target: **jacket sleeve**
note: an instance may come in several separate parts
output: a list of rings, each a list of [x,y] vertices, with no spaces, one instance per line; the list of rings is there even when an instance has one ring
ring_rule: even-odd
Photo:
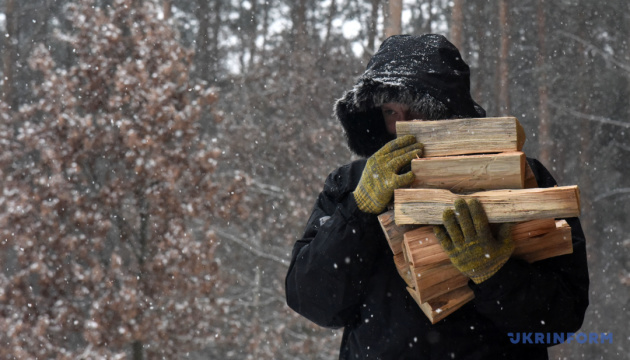
[[[578,217],[566,219],[571,228],[573,253],[536,262],[531,264],[511,258],[493,277],[478,285],[471,284],[475,294],[475,305],[478,311],[490,319],[498,327],[506,332],[557,332],[568,333],[575,332],[581,327],[588,304],[588,292],[589,282],[584,234]],[[540,187],[551,187],[557,184],[549,173],[537,160],[529,160]]]
[[[357,321],[361,304],[377,253],[382,248],[378,237],[373,236],[379,231],[376,215],[363,213],[358,209],[351,193],[356,185],[362,169],[347,165],[332,173],[327,179],[323,190],[319,195],[308,222],[303,237],[296,242],[293,249],[291,262],[285,282],[287,303],[292,309],[320,326],[337,328],[345,326]]]

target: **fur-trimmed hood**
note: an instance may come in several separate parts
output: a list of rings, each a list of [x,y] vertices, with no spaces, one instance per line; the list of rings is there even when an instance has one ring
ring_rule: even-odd
[[[485,117],[485,110],[473,101],[470,95],[470,74],[469,67],[463,60],[457,48],[442,35],[429,34],[421,36],[399,35],[390,37],[383,42],[375,55],[371,58],[364,73],[353,88],[345,93],[335,104],[334,113],[343,126],[350,149],[359,156],[370,156],[395,136],[387,133],[380,107],[385,102],[399,102],[413,107],[427,94],[436,99],[447,107],[453,117],[465,118],[470,117]]]

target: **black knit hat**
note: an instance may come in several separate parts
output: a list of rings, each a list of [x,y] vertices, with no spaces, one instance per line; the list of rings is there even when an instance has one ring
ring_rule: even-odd
[[[383,103],[394,102],[406,104],[412,107],[419,102],[425,95],[429,95],[446,106],[453,117],[465,118],[470,117],[485,117],[485,110],[473,101],[470,95],[470,74],[469,67],[463,60],[457,48],[442,35],[428,34],[423,36],[400,35],[390,37],[383,42],[375,55],[371,58],[364,73],[355,86],[336,102],[334,112],[344,128],[350,149],[359,156],[369,156],[379,149],[387,142],[396,136],[387,133],[380,108]]]

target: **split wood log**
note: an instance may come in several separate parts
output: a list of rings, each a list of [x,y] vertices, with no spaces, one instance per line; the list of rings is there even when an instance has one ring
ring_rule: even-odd
[[[442,224],[442,215],[445,209],[453,208],[454,201],[459,198],[469,199],[476,198],[481,202],[490,223],[520,222],[536,219],[551,218],[577,217],[580,213],[579,190],[577,185],[560,187],[505,190],[493,190],[463,195],[455,194],[448,190],[438,189],[395,189],[395,200],[394,207],[396,225],[421,224]]]
[[[431,322],[433,324],[434,324],[443,319],[473,299],[474,295],[473,291],[468,287],[464,287],[453,290],[453,291],[426,302],[420,302],[417,296],[417,292],[411,288],[406,288],[412,297],[417,303],[423,312]]]
[[[565,220],[556,220],[556,229],[541,235],[528,238],[523,238],[521,241],[515,242],[515,249],[512,256],[519,258],[531,263],[553,257],[569,254],[573,253],[571,228]]]
[[[447,189],[455,193],[502,189],[524,189],[526,160],[524,152],[505,152],[496,154],[455,156],[423,158],[411,160],[411,169],[415,176],[415,181],[411,184],[411,188]]]
[[[378,220],[381,227],[384,232],[387,241],[394,255],[396,255],[402,252],[401,247],[404,233],[418,227],[417,225],[404,225],[398,226],[394,221],[394,210],[390,210],[383,213],[378,216]]]
[[[450,262],[420,271],[416,271],[417,269],[410,267],[416,291],[418,292],[418,297],[421,302],[425,302],[459,288],[467,286],[469,279],[461,273],[460,273]]]
[[[430,121],[405,121],[396,123],[397,137],[410,134],[415,136],[417,141],[424,145],[423,157],[427,157],[504,152],[513,151],[521,151],[526,138],[523,128],[515,117],[499,117],[495,118],[476,118]]]
[[[530,239],[525,238],[520,241],[521,245],[515,249],[514,256],[520,257],[530,262],[532,262],[556,256],[567,254],[572,252],[572,246],[570,228],[564,219],[556,222],[556,230],[540,236],[536,236]],[[474,299],[474,292],[467,286],[463,286],[430,299],[426,301],[422,301],[421,290],[410,287],[406,287],[410,294],[433,325],[443,319],[473,299]],[[556,244],[549,247],[541,248],[533,253],[528,253],[528,250],[523,245],[523,240],[544,243],[549,243]],[[563,242],[558,242],[551,237],[563,237]],[[528,225],[532,225],[530,221]]]
[[[537,188],[538,184],[534,174],[528,162],[525,169],[524,189],[525,188]]]
[[[425,226],[409,232],[405,234],[403,244],[408,254],[409,260],[408,264],[412,279],[412,287],[416,289],[419,299],[424,302],[449,292],[456,288],[466,286],[468,279],[452,265],[448,256],[443,250],[432,231],[426,229],[433,226]],[[532,262],[548,258],[571,253],[572,249],[571,227],[564,220],[542,219],[516,224],[513,229],[512,233],[515,249],[512,256]]]
[[[408,287],[416,286],[413,281],[413,276],[411,270],[409,266],[409,262],[405,259],[404,255],[401,251],[401,253],[394,255],[394,262],[397,270],[402,279],[403,279]]]
[[[393,222],[393,209],[378,216],[379,222],[394,256],[394,262],[399,274],[405,281],[408,287],[415,288],[414,275],[410,266],[412,260],[408,256],[409,251],[416,252],[415,247],[420,247],[424,244],[426,246],[430,245],[434,247],[434,251],[442,251],[433,234],[433,230],[432,226],[416,226],[412,225],[398,226]],[[551,231],[555,226],[555,222],[551,219],[544,219],[531,221],[515,225],[512,231],[512,235],[514,239],[531,236],[536,236]],[[403,241],[406,236],[408,240],[407,250],[403,245]],[[450,263],[447,257],[443,255],[441,260],[445,263]],[[418,266],[418,271],[421,271],[421,266]]]
[[[558,224],[567,223],[563,220],[555,220],[551,218],[539,219],[517,223],[512,227],[511,234],[514,242],[519,244],[530,239],[550,232],[554,230],[558,227]]]

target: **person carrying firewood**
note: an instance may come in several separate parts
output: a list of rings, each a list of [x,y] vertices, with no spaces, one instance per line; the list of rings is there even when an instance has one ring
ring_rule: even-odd
[[[396,138],[395,122],[415,119],[430,120],[485,117],[485,110],[471,99],[469,68],[454,45],[443,36],[429,34],[421,36],[399,35],[385,39],[354,87],[335,103],[334,114],[344,128],[349,148],[362,158],[340,167],[329,175],[316,201],[302,238],[296,241],[286,279],[286,298],[289,306],[304,317],[323,327],[344,328],[339,359],[548,359],[547,343],[527,344],[510,342],[509,333],[574,333],[581,327],[588,304],[588,275],[584,235],[578,218],[566,219],[571,228],[574,253],[531,263],[510,257],[514,246],[510,236],[509,224],[497,224],[498,231],[490,231],[482,205],[476,201],[456,201],[454,208],[444,211],[444,225],[436,228],[436,234],[454,266],[471,279],[468,284],[476,298],[434,325],[428,320],[406,290],[405,282],[398,274],[377,216],[386,210],[395,189],[407,186],[415,179],[409,169],[410,160],[423,155],[423,146],[411,135]],[[537,160],[527,159],[540,187],[553,187],[557,182]]]

